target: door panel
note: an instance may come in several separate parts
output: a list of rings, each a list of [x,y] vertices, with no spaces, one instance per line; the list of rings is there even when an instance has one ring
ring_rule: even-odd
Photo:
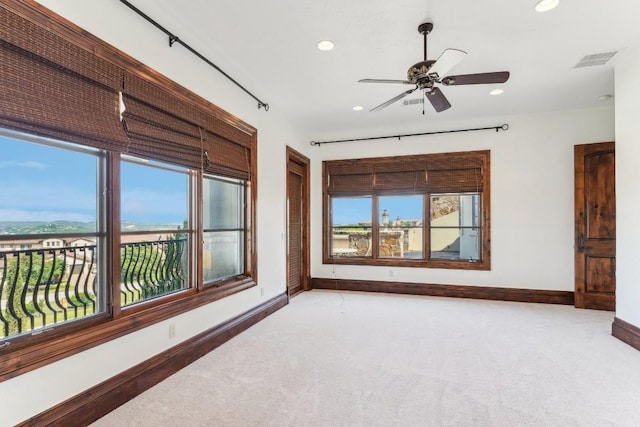
[[[289,207],[288,218],[288,289],[289,295],[294,295],[302,290],[302,258],[301,254],[302,246],[302,223],[301,219],[302,185],[302,181],[300,175],[290,172],[288,179],[288,205]]]
[[[292,296],[304,290],[310,290],[309,227],[309,159],[287,146],[287,287],[288,295]]]
[[[615,155],[614,142],[606,143],[579,145],[575,147],[575,237],[576,241],[575,252],[575,306],[581,308],[615,310],[615,239],[616,235],[615,212]]]

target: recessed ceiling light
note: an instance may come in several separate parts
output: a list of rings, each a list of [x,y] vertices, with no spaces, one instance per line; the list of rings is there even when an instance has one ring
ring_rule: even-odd
[[[613,96],[609,94],[605,94],[598,97],[598,100],[601,101],[605,101],[609,100],[613,98]]]
[[[328,51],[332,50],[335,46],[334,42],[333,42],[330,40],[323,40],[317,43],[317,48],[322,51]]]
[[[505,91],[501,89],[495,89],[489,92],[489,94],[493,96],[499,95],[503,93]]]
[[[535,8],[536,12],[544,12],[549,11],[553,9],[558,6],[560,0],[540,0],[536,3]]]
[[[356,105],[351,108],[355,111],[361,111],[363,110],[363,106],[359,105]]]

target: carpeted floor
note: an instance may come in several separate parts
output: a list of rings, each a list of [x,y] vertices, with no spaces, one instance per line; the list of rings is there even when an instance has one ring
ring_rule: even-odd
[[[640,352],[610,336],[613,314],[563,306],[332,291],[311,291],[293,298],[289,305],[181,371],[96,422],[95,426],[508,426],[640,426]]]

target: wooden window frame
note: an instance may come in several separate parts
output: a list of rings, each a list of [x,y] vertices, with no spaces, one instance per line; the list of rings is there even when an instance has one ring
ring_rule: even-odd
[[[20,132],[78,143],[88,141],[90,145],[107,151],[107,193],[112,195],[106,199],[106,214],[109,219],[106,224],[107,246],[109,250],[107,268],[110,274],[107,285],[111,304],[108,312],[54,327],[37,334],[23,335],[0,342],[0,382],[9,379],[188,311],[257,285],[256,220],[257,174],[257,130],[253,127],[101,40],[32,0],[2,4],[4,9],[69,42],[94,56],[98,62],[106,62],[158,88],[170,99],[187,106],[193,106],[202,122],[201,131],[203,142],[201,161],[205,172],[209,166],[208,151],[224,155],[225,147],[235,147],[244,154],[242,162],[229,168],[222,166],[223,160],[213,159],[210,170],[231,177],[242,177],[245,181],[245,274],[219,282],[214,286],[204,287],[200,267],[193,276],[192,288],[122,309],[118,300],[120,220],[114,220],[120,209],[119,180],[119,157],[128,137],[107,135],[104,139],[85,139],[81,136],[67,138],[64,130],[42,128],[32,124],[14,127],[8,127]],[[201,244],[202,226],[201,214],[196,213],[196,239]],[[196,244],[193,256],[197,265],[202,265],[202,245]],[[200,189],[192,198],[190,204],[197,213],[202,195]],[[202,181],[203,171],[191,168],[196,180]],[[189,147],[189,161],[193,161],[194,147]]]
[[[469,270],[491,270],[490,229],[490,150],[478,151],[357,159],[350,159],[323,161],[323,264],[432,268]],[[480,220],[481,238],[480,259],[476,261],[460,260],[430,259],[429,241],[430,231],[429,198],[431,194],[454,193],[467,193],[472,192],[467,183],[456,184],[456,175],[450,184],[440,178],[433,188],[429,188],[429,170],[417,172],[409,165],[444,161],[462,164],[472,161],[477,163],[480,171],[477,189],[480,194],[481,211]],[[379,239],[378,196],[411,195],[418,194],[424,196],[423,241],[423,259],[411,259],[379,257]],[[366,257],[351,256],[339,257],[331,255],[332,228],[331,207],[331,198],[342,197],[372,196],[372,224],[371,255]],[[375,168],[393,171],[400,174],[413,173],[423,178],[423,182],[412,189],[410,184],[403,188],[402,181],[391,185],[396,188],[376,188]],[[349,174],[353,177],[345,180],[346,185],[336,183],[336,176],[331,172]],[[353,190],[348,189],[353,182]],[[336,192],[331,189],[339,188]]]

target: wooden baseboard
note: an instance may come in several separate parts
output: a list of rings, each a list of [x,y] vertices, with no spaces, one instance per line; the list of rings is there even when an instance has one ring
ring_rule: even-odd
[[[312,278],[312,289],[325,289],[359,291],[393,293],[430,296],[465,298],[506,301],[574,305],[574,293],[569,291],[542,290],[472,286],[396,282],[355,280],[341,279]]]
[[[634,325],[620,319],[616,317],[612,325],[612,335],[636,349],[640,351],[640,327]]]
[[[226,322],[181,343],[117,375],[66,401],[23,422],[18,426],[81,425],[87,425],[100,418],[216,348],[286,305],[288,301],[287,294],[282,294]]]

